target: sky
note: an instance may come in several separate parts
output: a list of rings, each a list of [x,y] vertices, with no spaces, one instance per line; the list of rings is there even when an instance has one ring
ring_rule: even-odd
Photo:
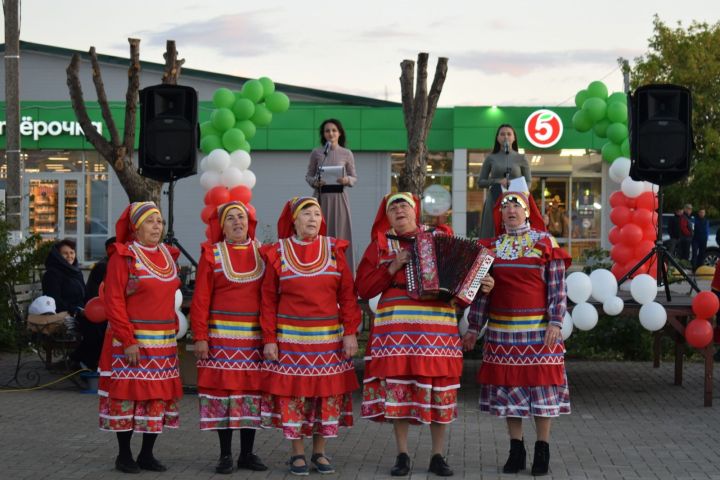
[[[575,94],[593,80],[603,80],[611,90],[622,90],[622,75],[617,65],[618,56],[631,60],[647,53],[655,13],[668,25],[689,25],[693,20],[716,24],[720,19],[720,0],[591,1],[566,0],[495,2],[480,0],[368,0],[348,2],[317,0],[284,0],[242,1],[134,0],[112,1],[84,0],[26,0],[21,3],[21,40],[83,51],[94,45],[99,53],[128,57],[128,37],[140,38],[141,60],[162,64],[166,39],[175,40],[185,67],[252,78],[267,76],[277,82],[400,102],[400,61],[416,58],[419,51],[431,53],[428,76],[431,83],[437,57],[449,57],[448,76],[439,102],[441,106],[474,105],[572,105]]]

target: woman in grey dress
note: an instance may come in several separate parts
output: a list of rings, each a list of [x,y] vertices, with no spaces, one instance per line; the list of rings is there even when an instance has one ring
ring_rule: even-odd
[[[517,137],[512,126],[508,124],[502,124],[498,128],[492,153],[485,158],[477,184],[488,189],[482,214],[480,238],[491,238],[496,236],[493,218],[493,209],[503,187],[507,188],[509,180],[519,177],[524,176],[528,186],[531,186],[531,172],[529,164],[525,156],[518,153]]]
[[[323,216],[327,224],[327,236],[347,240],[351,242],[350,248],[346,251],[347,262],[354,273],[354,266],[351,227],[351,219],[348,194],[345,188],[354,186],[357,179],[353,154],[349,149],[345,148],[346,142],[346,136],[345,131],[340,121],[336,119],[327,119],[320,125],[320,142],[322,146],[314,149],[311,154],[305,181],[314,189],[314,195],[318,199],[322,209]],[[327,183],[318,172],[321,166],[344,166],[345,172],[334,184]]]

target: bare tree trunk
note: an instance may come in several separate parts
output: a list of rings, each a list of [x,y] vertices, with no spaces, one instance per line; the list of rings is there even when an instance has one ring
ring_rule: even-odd
[[[408,191],[421,196],[424,186],[427,158],[427,138],[446,76],[448,59],[440,56],[437,64],[434,78],[429,94],[427,90],[427,73],[428,53],[419,53],[417,63],[417,77],[414,94],[412,89],[415,78],[415,62],[408,60],[401,61],[401,72],[400,83],[404,120],[407,133],[407,148],[405,162],[398,182],[400,191]]]
[[[21,188],[22,173],[24,169],[20,151],[20,138],[19,75],[20,52],[19,45],[19,0],[9,0],[3,2],[5,21],[5,50],[4,54],[5,74],[6,128],[6,142],[7,176],[5,204],[5,215],[11,229],[17,232],[21,231],[21,213],[22,201]]]
[[[115,121],[112,117],[105,90],[95,48],[91,47],[89,52],[92,68],[93,81],[102,115],[110,135],[110,142],[100,135],[90,121],[85,104],[79,74],[80,58],[77,54],[73,56],[67,70],[67,82],[74,112],[88,140],[108,163],[115,172],[131,202],[152,200],[159,204],[163,183],[140,175],[133,163],[138,98],[140,81],[139,39],[130,38],[130,64],[128,70],[128,84],[126,95],[124,134],[121,142]],[[164,56],[166,63],[161,83],[176,85],[184,60],[178,60],[174,41],[168,41]]]

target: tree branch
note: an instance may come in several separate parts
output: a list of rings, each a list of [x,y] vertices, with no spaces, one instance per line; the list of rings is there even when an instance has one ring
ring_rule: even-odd
[[[97,96],[98,103],[101,109],[102,116],[108,129],[111,139],[112,145],[119,145],[119,136],[118,131],[110,110],[104,85],[102,78],[100,66],[98,62],[95,48],[93,45],[89,51],[92,69],[92,76]]]
[[[448,58],[444,57],[440,57],[437,64],[434,78],[428,97],[427,111],[425,131],[429,133],[436,109],[439,98],[447,75],[448,67]]]
[[[177,81],[180,75],[182,66],[185,62],[184,58],[179,60],[177,58],[178,54],[176,48],[175,41],[169,39],[166,43],[166,51],[163,56],[165,60],[165,66],[162,78],[162,84],[169,85],[177,85]]]
[[[139,39],[129,38],[130,50],[130,65],[128,71],[128,85],[126,93],[126,107],[124,129],[124,137],[122,146],[118,145],[118,154],[122,153],[122,157],[117,157],[115,162],[123,162],[128,168],[132,168],[132,159],[134,147],[136,120],[136,115],[139,85],[139,73],[141,69],[139,57]]]
[[[403,60],[400,65],[401,69],[400,85],[404,120],[407,136],[409,141],[412,129],[411,120],[413,112],[413,90],[414,76],[415,62],[411,60]]]
[[[93,125],[88,115],[84,100],[81,83],[79,77],[80,58],[78,54],[74,54],[69,65],[66,70],[67,78],[67,83],[73,109],[85,136],[88,140],[105,159],[111,159],[113,154],[113,149],[111,145],[97,130]]]
[[[411,143],[423,142],[425,137],[425,130],[427,114],[427,69],[428,53],[418,53],[417,72],[414,103],[413,108],[412,124]]]

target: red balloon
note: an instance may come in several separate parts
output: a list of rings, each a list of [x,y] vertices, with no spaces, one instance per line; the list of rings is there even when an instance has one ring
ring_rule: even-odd
[[[616,245],[621,242],[620,241],[620,227],[615,226],[614,225],[609,232],[608,237],[610,243],[614,245]]]
[[[697,294],[692,301],[692,309],[695,315],[700,318],[712,318],[717,313],[720,308],[720,302],[715,294],[709,291],[704,291]]]
[[[85,306],[84,313],[85,318],[94,323],[101,323],[106,320],[105,306],[103,301],[98,297],[94,297],[87,302]]]
[[[246,205],[250,202],[252,198],[252,194],[251,189],[244,185],[239,185],[229,190],[230,200],[239,201]]]
[[[631,265],[622,264],[620,263],[615,263],[611,268],[611,272],[616,278],[618,280],[624,276],[629,270],[631,267]]]
[[[626,201],[628,197],[621,191],[616,191],[611,193],[609,197],[609,202],[611,207],[614,208],[621,206],[626,206]]]
[[[227,188],[223,186],[216,186],[209,190],[208,191],[205,197],[205,205],[211,205],[215,207],[223,204],[228,202],[230,198],[229,192]]]
[[[643,238],[643,233],[641,228],[637,225],[633,223],[628,223],[621,228],[620,233],[620,241],[624,244],[633,247],[637,245]]]
[[[651,225],[646,225],[642,227],[641,226],[643,233],[643,240],[648,240],[653,242],[653,244],[656,240],[657,236],[657,231],[655,226]]]
[[[634,252],[632,248],[624,244],[617,244],[612,247],[610,255],[611,259],[620,264],[624,264],[630,261],[633,257]]]
[[[211,205],[206,205],[202,210],[200,215],[202,220],[204,224],[209,224],[210,220],[210,218],[217,208]]]
[[[100,298],[104,303],[105,291],[105,286],[104,281],[102,281],[99,286],[98,289],[98,298]]]
[[[647,209],[643,208],[638,208],[633,211],[632,218],[632,223],[641,227],[645,225],[651,225],[653,218],[653,212]]]
[[[658,200],[656,194],[652,192],[645,192],[636,198],[636,204],[637,208],[642,208],[647,209],[652,211],[657,210],[658,206]]]
[[[637,198],[628,197],[626,202],[626,206],[631,209],[635,209],[637,205]]]
[[[634,252],[634,256],[639,259],[645,256],[655,245],[653,241],[645,240],[641,240],[635,247]]]
[[[617,226],[621,227],[629,223],[632,215],[631,211],[628,207],[624,206],[619,206],[612,209],[610,213],[610,218],[613,224]]]
[[[685,329],[685,340],[692,346],[699,349],[703,348],[710,344],[713,338],[713,330],[712,326],[708,320],[701,318],[697,318],[688,323]]]

